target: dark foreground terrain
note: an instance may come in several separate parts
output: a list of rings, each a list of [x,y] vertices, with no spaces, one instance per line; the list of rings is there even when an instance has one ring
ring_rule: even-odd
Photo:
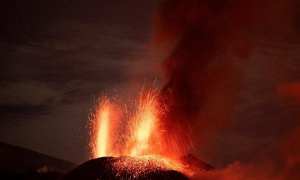
[[[104,157],[88,161],[80,165],[64,176],[63,180],[97,180],[101,179],[120,180],[128,179],[147,180],[185,180],[189,179],[187,176],[180,172],[174,170],[170,170],[163,168],[160,163],[152,159],[141,160],[139,158],[127,156],[122,156],[120,157]],[[184,157],[183,156],[182,161],[187,168],[197,174],[202,173],[206,171],[210,171],[215,168],[191,155],[188,155]],[[121,164],[121,167],[118,167],[118,164]],[[124,163],[128,166],[123,166]]]
[[[0,179],[7,180],[5,179],[30,180],[89,180],[108,179],[112,180],[127,179],[134,179],[145,180],[158,179],[165,180],[169,179],[176,180],[185,180],[189,179],[185,175],[178,171],[155,168],[144,168],[143,170],[139,171],[141,164],[137,164],[128,169],[125,165],[125,168],[120,170],[113,169],[113,163],[118,162],[134,160],[134,158],[125,156],[119,157],[106,157],[90,160],[76,167],[76,164],[52,157],[27,149],[0,142]],[[200,173],[204,171],[208,171],[213,169],[213,167],[191,155],[186,155],[182,160],[188,168],[195,172]]]
[[[129,157],[122,156],[124,157],[105,157],[91,160],[84,163],[73,170],[70,173],[66,174],[63,180],[92,180],[105,179],[114,180],[127,179],[150,180],[154,180],[158,179],[163,180],[187,180],[188,178],[183,174],[177,171],[171,170],[156,169],[152,168],[148,168],[141,170],[143,172],[139,172],[140,166],[133,167],[129,168],[125,168],[121,170],[114,170],[113,164],[118,161],[123,161],[123,160],[127,161],[133,158]],[[139,171],[138,173],[135,171]]]
[[[64,174],[73,169],[76,165],[73,163],[45,155],[34,151],[19,147],[11,145],[6,143],[0,142],[0,179],[7,179],[30,180],[53,180],[60,179]]]

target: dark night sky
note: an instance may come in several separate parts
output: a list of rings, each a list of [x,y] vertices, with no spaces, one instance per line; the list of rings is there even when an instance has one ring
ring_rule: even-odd
[[[1,64],[0,71],[0,141],[11,143],[74,162],[81,162],[87,159],[87,117],[96,97],[104,91],[119,92],[120,96],[130,93],[134,87],[141,87],[146,78],[152,79],[160,76],[157,69],[163,55],[159,53],[153,53],[149,43],[153,31],[152,26],[152,20],[155,10],[161,0],[88,0],[84,1],[74,0],[34,0],[20,1],[13,0],[1,3],[0,51]],[[300,81],[300,38],[299,29],[286,35],[271,35],[267,38],[258,38],[257,46],[253,49],[253,53],[245,68],[245,75],[242,79],[235,111],[236,119],[242,119],[222,135],[217,141],[218,150],[203,154],[207,160],[217,165],[223,165],[234,160],[245,160],[257,149],[274,142],[300,118],[294,104],[289,101],[282,104],[274,90],[280,82]]]

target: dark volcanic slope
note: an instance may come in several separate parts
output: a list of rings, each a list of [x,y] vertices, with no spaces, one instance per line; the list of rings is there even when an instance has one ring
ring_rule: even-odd
[[[73,170],[64,176],[63,180],[92,180],[105,179],[114,180],[127,179],[150,180],[165,180],[169,179],[174,180],[187,180],[188,178],[180,172],[171,170],[149,170],[149,169],[144,171],[140,174],[135,174],[128,170],[122,170],[118,171],[113,168],[113,163],[117,161],[126,159],[131,157],[127,157],[117,157],[116,158],[110,157],[105,157],[91,160],[84,163]],[[141,167],[134,167],[134,169],[138,169]]]
[[[213,170],[215,169],[214,167],[201,160],[190,154],[187,155],[183,157],[182,157],[181,161],[191,170],[196,173],[200,173]]]
[[[23,148],[11,145],[6,143],[0,142],[0,172],[3,173],[20,173],[33,172],[44,167],[45,171],[48,171],[45,169],[50,169],[50,171],[67,172],[69,171],[76,166],[75,164],[55,158]]]

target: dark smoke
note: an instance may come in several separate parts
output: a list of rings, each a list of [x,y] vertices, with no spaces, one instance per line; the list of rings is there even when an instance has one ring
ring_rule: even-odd
[[[292,0],[286,1],[256,0],[165,0],[160,6],[156,20],[156,36],[155,40],[171,53],[162,61],[163,71],[167,82],[161,91],[165,98],[163,102],[168,105],[169,109],[166,115],[166,121],[169,129],[168,134],[176,139],[180,139],[183,144],[187,144],[187,148],[180,150],[185,153],[192,147],[192,143],[188,146],[190,139],[189,131],[193,133],[193,142],[202,146],[209,146],[213,139],[222,130],[234,123],[235,119],[232,114],[234,100],[243,72],[243,65],[251,55],[252,50],[256,45],[254,40],[270,33],[281,35],[286,35],[295,30],[292,18],[297,2]],[[271,179],[276,177],[280,179],[299,177],[294,167],[299,166],[299,153],[295,153],[297,158],[292,166],[294,172],[287,172],[290,165],[288,153],[284,149],[289,146],[281,140],[275,146],[279,161],[278,165],[273,165],[274,161],[270,161],[271,157],[267,157],[268,160],[246,164],[234,163],[221,171],[213,172],[202,178],[213,179],[248,179]],[[294,147],[295,140],[299,133],[292,132],[285,137],[287,141],[291,141],[295,150],[299,150],[298,146]],[[291,92],[299,96],[298,89]],[[283,87],[280,91],[285,94],[287,90]],[[262,155],[256,158],[266,157]]]
[[[231,103],[239,77],[240,72],[239,67],[243,63],[242,59],[247,59],[251,52],[251,30],[255,28],[254,25],[257,20],[258,1],[222,0],[167,0],[162,3],[160,7],[156,23],[157,27],[157,33],[156,40],[167,46],[171,52],[162,64],[167,82],[162,91],[166,98],[165,101],[170,108],[166,117],[170,130],[174,136],[180,132],[182,140],[190,139],[184,135],[190,127],[187,126],[195,126],[196,121],[199,128],[198,141],[202,142],[211,136],[206,134],[221,128],[231,119],[230,114]]]

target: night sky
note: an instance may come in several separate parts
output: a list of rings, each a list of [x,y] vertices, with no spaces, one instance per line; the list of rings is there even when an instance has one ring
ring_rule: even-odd
[[[74,0],[34,0],[20,1],[12,0],[5,2],[1,2],[0,29],[0,56],[1,60],[0,73],[0,141],[24,147],[56,157],[78,163],[87,160],[88,153],[87,148],[88,131],[87,127],[88,115],[99,95],[105,92],[117,94],[122,98],[142,87],[145,81],[152,82],[155,78],[162,82],[159,66],[165,53],[155,49],[151,44],[153,32],[153,18],[160,0],[88,0],[84,1]],[[276,91],[278,84],[288,82],[300,82],[300,42],[299,13],[294,12],[292,18],[292,30],[272,33],[267,36],[258,33],[255,37],[255,44],[252,54],[245,64],[245,67],[235,102],[233,115],[238,121],[222,132],[215,142],[216,148],[197,152],[199,156],[217,166],[221,166],[234,161],[248,161],[252,154],[259,150],[276,142],[299,122],[300,117],[298,104],[292,100],[280,98]]]
[[[6,142],[35,150],[47,154],[75,162],[81,162],[87,159],[87,127],[88,115],[99,95],[105,92],[116,90],[123,94],[131,90],[131,87],[136,86],[140,87],[146,78],[152,79],[157,76],[154,69],[160,59],[149,55],[148,48],[152,30],[152,16],[158,2],[152,1],[130,0],[132,1],[114,0],[101,1],[97,0],[79,1],[56,0],[46,1],[30,0],[28,1],[13,1],[1,2],[1,18],[0,41],[1,50],[0,97],[1,124],[0,128],[0,140]]]

